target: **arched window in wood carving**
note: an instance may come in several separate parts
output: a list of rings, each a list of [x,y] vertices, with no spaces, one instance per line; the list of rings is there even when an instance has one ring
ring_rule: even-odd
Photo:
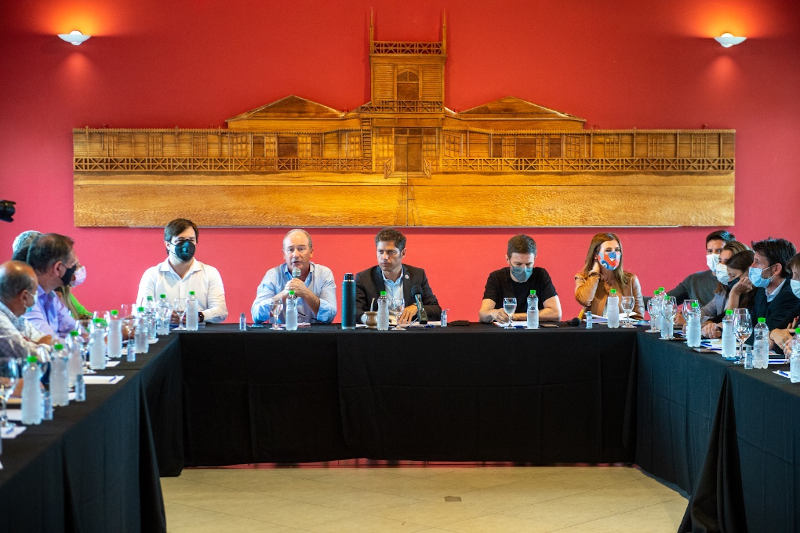
[[[419,100],[419,77],[415,72],[409,71],[400,71],[397,76],[397,100],[404,101],[415,101]]]

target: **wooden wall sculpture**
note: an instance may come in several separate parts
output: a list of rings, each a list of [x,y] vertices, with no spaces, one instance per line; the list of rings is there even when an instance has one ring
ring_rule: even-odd
[[[345,113],[293,95],[226,120],[227,129],[73,129],[75,220],[76,226],[160,226],[176,216],[185,216],[204,226],[416,226],[439,227],[590,226],[723,226],[734,225],[735,130],[586,130],[585,120],[509,96],[459,113],[443,106],[447,26],[443,25],[441,42],[375,42],[370,24],[371,102]]]

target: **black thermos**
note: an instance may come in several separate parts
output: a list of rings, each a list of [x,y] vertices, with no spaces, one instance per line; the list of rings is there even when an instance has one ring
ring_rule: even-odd
[[[354,276],[352,273],[345,273],[342,285],[342,329],[355,329],[356,319],[355,301],[356,297],[356,290]]]

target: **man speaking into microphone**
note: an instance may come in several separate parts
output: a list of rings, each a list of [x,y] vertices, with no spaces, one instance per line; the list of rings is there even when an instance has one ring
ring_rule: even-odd
[[[311,235],[303,229],[292,229],[284,236],[282,248],[285,262],[267,271],[258,287],[256,296],[251,309],[252,318],[255,323],[260,323],[269,319],[271,303],[279,298],[284,305],[291,289],[298,298],[298,323],[330,323],[337,314],[336,287],[332,271],[327,267],[311,262],[313,255],[313,247]],[[279,320],[285,322],[285,304]]]
[[[440,320],[441,308],[428,282],[424,269],[402,264],[406,253],[406,237],[400,232],[394,229],[382,229],[375,238],[378,265],[367,269],[356,274],[356,316],[361,316],[363,321],[363,313],[370,309],[372,299],[378,297],[381,291],[386,291],[387,297],[393,300],[402,300],[405,306],[397,318],[398,324],[402,325],[413,321],[421,314],[426,314],[428,320]],[[422,304],[424,313],[420,313],[418,302]]]

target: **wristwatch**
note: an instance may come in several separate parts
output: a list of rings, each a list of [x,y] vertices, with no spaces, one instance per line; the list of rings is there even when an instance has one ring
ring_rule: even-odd
[[[200,323],[204,322],[204,316],[203,312],[198,312],[198,319]]]

